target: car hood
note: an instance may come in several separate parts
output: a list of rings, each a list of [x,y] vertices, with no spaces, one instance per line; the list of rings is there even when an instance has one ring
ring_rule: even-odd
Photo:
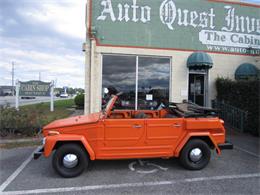
[[[67,127],[72,126],[85,124],[94,123],[98,122],[98,121],[100,117],[101,113],[94,113],[92,114],[86,115],[82,115],[68,118],[56,120],[43,127],[43,130],[56,130],[58,128]]]

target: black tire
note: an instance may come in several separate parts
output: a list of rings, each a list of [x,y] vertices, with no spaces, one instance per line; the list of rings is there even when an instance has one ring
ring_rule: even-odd
[[[88,165],[89,159],[88,155],[86,153],[85,149],[80,146],[81,145],[70,143],[72,144],[65,144],[60,146],[56,151],[53,156],[52,160],[52,164],[55,171],[61,176],[67,178],[75,177],[81,174],[85,169]],[[77,158],[77,162],[75,166],[76,167],[68,168],[65,165],[64,167],[63,158],[68,154],[72,154],[76,156]]]
[[[192,139],[185,145],[181,152],[180,157],[180,162],[184,168],[191,170],[199,170],[204,168],[209,163],[211,155],[211,152],[209,147],[207,143],[206,144],[203,140],[197,139]],[[190,157],[192,149],[196,149],[198,148],[201,152],[202,156],[196,161],[192,161],[191,156]]]

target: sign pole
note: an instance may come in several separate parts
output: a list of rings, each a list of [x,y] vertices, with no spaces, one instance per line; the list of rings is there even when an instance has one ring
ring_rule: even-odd
[[[15,104],[16,110],[19,110],[19,98],[20,84],[19,80],[16,80],[16,95]]]
[[[54,110],[54,81],[52,81],[51,84],[51,89],[50,94],[51,100],[50,107],[50,111],[53,112]]]

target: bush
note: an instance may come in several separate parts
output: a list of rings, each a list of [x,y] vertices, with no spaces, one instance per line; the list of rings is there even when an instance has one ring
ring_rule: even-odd
[[[74,100],[77,107],[82,108],[84,107],[84,94],[80,93],[82,94],[78,94],[75,98]]]
[[[259,135],[260,129],[259,127],[260,123],[259,109],[260,107],[260,82],[259,80],[239,81],[235,81],[225,78],[218,78],[216,82],[217,95],[217,99],[220,101],[224,101],[224,102],[248,112],[248,119],[246,129],[246,131],[250,132],[255,135]]]
[[[0,107],[0,132],[1,136],[5,136],[9,134],[20,133],[27,136],[31,136],[36,134],[39,131],[40,127],[38,115],[34,112],[28,110],[18,111],[14,108],[8,107],[10,106],[6,106],[4,107]]]
[[[31,136],[36,135],[43,126],[49,123],[54,120],[67,117],[72,114],[73,111],[70,109],[66,109],[74,106],[74,101],[71,99],[55,101],[54,106],[55,107],[54,112],[50,112],[50,102],[21,106],[19,111],[9,106],[4,106],[0,107],[0,135],[3,137],[9,134],[14,134],[18,133],[27,136]]]

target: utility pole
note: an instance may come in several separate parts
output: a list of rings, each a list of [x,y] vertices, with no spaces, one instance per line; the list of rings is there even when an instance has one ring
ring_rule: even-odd
[[[14,62],[12,62],[12,96],[14,96]]]
[[[39,81],[41,81],[41,72],[39,72]]]

